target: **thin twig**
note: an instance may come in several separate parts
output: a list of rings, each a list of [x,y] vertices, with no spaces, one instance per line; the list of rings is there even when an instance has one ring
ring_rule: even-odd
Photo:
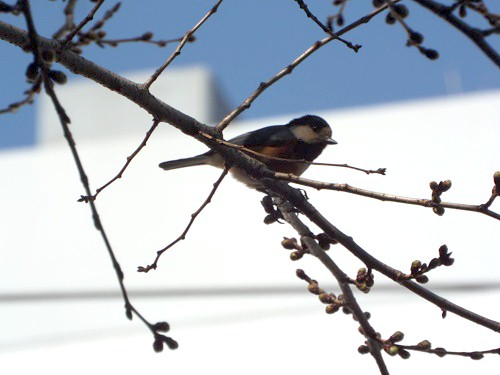
[[[342,164],[326,163],[316,162],[312,162],[302,159],[289,159],[283,158],[262,154],[258,152],[241,145],[234,144],[225,140],[218,138],[204,132],[199,132],[199,134],[208,139],[212,140],[217,143],[230,147],[246,153],[254,155],[261,159],[281,161],[281,162],[297,164],[296,163],[312,165],[323,166],[341,167],[361,171],[367,174],[381,174],[385,176],[386,168],[379,168],[376,170],[372,170],[364,169],[348,165],[344,163]]]
[[[316,51],[325,45],[334,40],[338,37],[354,29],[362,24],[368,23],[375,16],[387,9],[387,4],[377,9],[340,30],[336,33],[336,37],[330,36],[319,41],[317,41],[290,64],[279,72],[274,76],[265,82],[261,82],[258,87],[244,102],[223,118],[221,122],[214,128],[218,131],[221,132],[237,117],[243,112],[248,109],[251,105],[265,90],[284,77],[289,74],[301,63]],[[394,0],[391,4],[395,4],[402,0]]]
[[[328,34],[335,39],[338,40],[357,53],[362,46],[358,44],[355,45],[348,41],[339,37],[339,34],[334,32],[320,21],[315,15],[311,13],[307,5],[303,0],[295,0],[301,9],[304,11],[308,18],[312,19],[324,32]],[[344,4],[343,6],[345,6],[345,2]]]
[[[280,180],[299,184],[299,185],[312,187],[318,190],[331,190],[344,192],[384,201],[389,201],[413,205],[417,205],[425,207],[440,207],[482,213],[495,219],[500,220],[500,214],[493,211],[489,210],[487,204],[474,205],[457,203],[446,202],[436,203],[429,199],[412,198],[383,193],[376,192],[359,188],[343,183],[331,183],[312,180],[290,174],[278,172],[275,172],[275,177]],[[491,198],[487,201],[490,202]]]
[[[157,69],[151,77],[144,84],[144,88],[149,89],[152,84],[170,64],[180,53],[185,44],[192,38],[194,33],[206,22],[211,15],[217,12],[219,6],[223,0],[218,0],[217,2],[203,18],[190,30],[186,33],[184,37],[181,41],[172,55],[163,63],[161,67]]]
[[[211,191],[205,200],[199,208],[192,214],[189,222],[182,233],[173,241],[163,248],[161,250],[157,251],[157,255],[153,263],[145,267],[141,266],[138,267],[137,271],[146,273],[153,269],[154,271],[157,267],[157,264],[159,260],[163,253],[185,238],[191,227],[198,216],[203,210],[211,201],[221,183],[226,176],[230,168],[225,167],[217,180],[213,185],[213,187]]]
[[[20,108],[26,105],[33,103],[34,97],[40,92],[42,80],[40,76],[28,91],[27,89],[24,93],[26,96],[25,98],[19,101],[10,104],[4,109],[0,110],[0,114],[9,113],[14,113]]]
[[[484,354],[500,354],[500,348],[497,348],[488,350],[467,352],[465,351],[449,351],[443,348],[438,347],[433,349],[431,348],[423,348],[418,345],[404,345],[396,344],[397,347],[405,350],[409,350],[423,352],[437,355],[441,357],[448,355],[467,357],[478,360],[483,358]]]
[[[32,51],[33,51],[35,62],[40,64],[41,72],[45,90],[53,104],[61,124],[63,131],[79,173],[81,181],[87,194],[91,196],[91,191],[88,178],[85,171],[69,127],[70,120],[59,100],[53,88],[53,83],[49,77],[49,70],[47,66],[39,56],[40,50],[38,46],[38,37],[31,14],[29,0],[21,0],[21,5],[26,18]],[[159,335],[154,325],[148,322],[143,316],[131,303],[124,282],[124,275],[112,248],[109,240],[101,221],[95,203],[89,200],[89,205],[91,209],[94,225],[100,233],[113,265],[119,284],[123,299],[125,303],[125,309],[127,318],[132,319],[132,313],[142,320],[153,333],[155,338]],[[177,344],[172,338],[164,336],[168,339],[172,341],[172,349]]]
[[[370,351],[378,366],[381,374],[389,374],[388,370],[381,353],[381,347],[377,340],[376,330],[372,327],[358,303],[349,284],[350,279],[326,253],[319,245],[314,238],[314,234],[310,230],[298,217],[290,203],[279,198],[275,198],[275,201],[284,218],[297,232],[301,236],[301,240],[307,247],[311,254],[318,258],[332,274],[337,281],[342,291],[347,306],[353,315],[359,322],[362,328],[362,332],[367,340]]]
[[[68,0],[68,2],[65,8],[64,9],[65,21],[63,25],[59,28],[59,30],[54,33],[52,37],[55,39],[59,39],[61,37],[67,32],[71,30],[75,25],[74,24],[74,11],[76,4],[78,0]]]
[[[165,47],[168,43],[178,42],[182,41],[182,37],[165,40],[151,40],[152,33],[146,33],[142,35],[137,37],[117,39],[96,39],[95,42],[98,46],[103,47],[106,45],[108,45],[115,48],[118,44],[134,42],[141,42],[149,44],[153,44],[161,47]],[[189,42],[193,40],[188,40]]]
[[[146,134],[145,138],[137,148],[131,155],[127,157],[126,162],[117,175],[105,184],[96,190],[95,194],[91,196],[83,196],[77,201],[83,201],[87,203],[90,200],[94,201],[97,197],[98,194],[118,179],[120,179],[125,171],[136,155],[140,152],[143,147],[145,147],[147,142],[152,134],[159,124],[159,120],[153,119],[153,124]]]
[[[94,15],[104,2],[106,0],[99,0],[99,1],[94,7],[80,23],[77,27],[76,27],[67,35],[62,43],[64,45],[65,45],[70,42],[75,35],[89,22],[93,19]]]

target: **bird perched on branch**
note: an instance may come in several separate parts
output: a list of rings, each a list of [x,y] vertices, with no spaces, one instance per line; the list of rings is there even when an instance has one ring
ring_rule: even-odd
[[[246,153],[262,162],[270,169],[277,172],[289,173],[300,176],[310,165],[302,161],[311,162],[317,158],[328,144],[338,144],[331,138],[332,131],[328,123],[320,117],[312,115],[307,115],[290,121],[287,125],[278,125],[266,127],[240,135],[227,141],[262,155],[260,156],[253,153]],[[209,165],[224,169],[224,160],[216,151],[211,150],[205,153],[191,157],[159,163],[159,167],[165,170],[169,170],[200,165]],[[236,178],[250,187],[255,188],[261,187],[260,183],[238,168],[231,168],[231,172]]]

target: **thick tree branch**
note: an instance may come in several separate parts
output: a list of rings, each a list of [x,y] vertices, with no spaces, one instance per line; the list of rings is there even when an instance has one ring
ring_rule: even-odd
[[[371,355],[373,356],[379,368],[381,374],[389,374],[388,370],[381,353],[381,347],[377,341],[377,334],[375,330],[371,325],[358,303],[349,284],[349,278],[332,259],[326,253],[319,245],[314,238],[315,236],[310,230],[298,217],[294,211],[294,207],[287,201],[277,198],[278,206],[284,218],[297,232],[301,236],[301,240],[307,247],[311,254],[320,260],[336,279],[341,289],[347,305],[350,311],[360,324],[363,334],[366,338]]]
[[[392,280],[408,289],[426,300],[439,307],[441,310],[451,312],[466,319],[496,332],[500,332],[500,323],[470,311],[447,300],[439,296],[418,284],[410,280],[401,280],[400,276],[402,272],[390,267],[374,257],[355,242],[352,238],[341,231],[327,220],[299,191],[279,182],[272,178],[260,179],[268,191],[285,198],[310,220],[320,228],[331,238],[336,240],[371,269],[376,270]]]
[[[481,30],[474,28],[470,26],[452,13],[452,9],[449,7],[432,0],[412,0],[428,10],[429,10],[437,16],[445,20],[461,32],[476,44],[493,63],[500,67],[500,56],[495,50],[485,39],[485,37]]]

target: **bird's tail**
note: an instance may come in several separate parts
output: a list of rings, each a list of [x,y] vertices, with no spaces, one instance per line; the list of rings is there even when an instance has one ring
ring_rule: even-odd
[[[163,162],[159,164],[159,167],[165,170],[169,170],[187,167],[200,165],[207,164],[207,155],[203,154],[192,157],[186,158],[169,161]]]

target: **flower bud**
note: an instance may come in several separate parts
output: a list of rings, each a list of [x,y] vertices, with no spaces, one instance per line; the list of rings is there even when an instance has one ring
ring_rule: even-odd
[[[391,341],[393,343],[399,342],[403,340],[404,338],[404,333],[403,333],[400,331],[396,331],[395,333],[390,336],[389,341]]]
[[[451,180],[444,180],[446,181],[441,181],[440,184],[441,191],[445,192],[451,188],[452,184]]]
[[[445,210],[442,206],[436,206],[438,207],[433,207],[433,212],[439,216],[442,216],[444,214]]]
[[[369,347],[366,345],[360,345],[358,348],[358,352],[361,354],[365,354],[369,353]]]
[[[417,346],[419,349],[426,350],[431,349],[431,343],[427,340],[423,340],[417,344]]]

